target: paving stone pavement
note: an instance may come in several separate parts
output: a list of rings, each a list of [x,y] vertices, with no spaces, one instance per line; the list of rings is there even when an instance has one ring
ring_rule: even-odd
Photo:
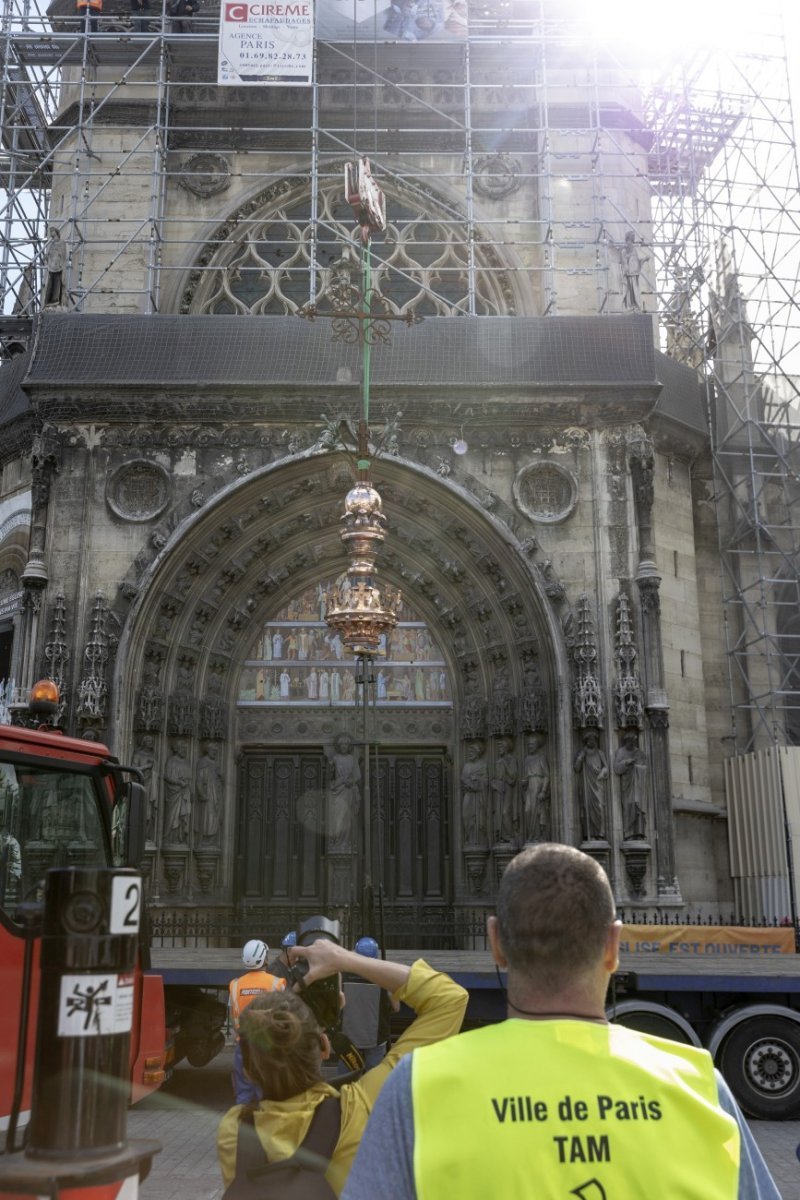
[[[128,1138],[156,1138],[164,1149],[154,1158],[151,1173],[140,1189],[140,1200],[219,1200],[223,1191],[216,1153],[216,1130],[221,1116],[233,1102],[231,1079],[233,1052],[230,1045],[205,1068],[197,1070],[184,1063],[179,1065],[167,1085],[128,1111]]]
[[[228,1047],[207,1067],[198,1071],[182,1063],[176,1070],[169,1084],[130,1110],[128,1116],[128,1137],[133,1138],[154,1138],[162,1142],[163,1150],[154,1160],[152,1172],[140,1189],[141,1200],[219,1200],[222,1191],[215,1146],[216,1130],[221,1115],[232,1103],[230,1075],[232,1064],[232,1047]],[[800,1121],[782,1122],[752,1121],[751,1128],[782,1195],[783,1200],[800,1200],[800,1164],[797,1154],[800,1143]]]
[[[759,1121],[750,1121],[750,1127],[784,1200],[800,1200],[800,1162],[797,1157],[800,1150],[800,1121],[773,1122]]]

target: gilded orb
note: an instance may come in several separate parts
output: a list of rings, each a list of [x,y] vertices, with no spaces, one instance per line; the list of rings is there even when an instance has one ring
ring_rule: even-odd
[[[382,502],[379,492],[367,481],[357,481],[347,494],[345,500],[345,509],[346,515],[352,515],[358,517],[373,516],[382,512]]]

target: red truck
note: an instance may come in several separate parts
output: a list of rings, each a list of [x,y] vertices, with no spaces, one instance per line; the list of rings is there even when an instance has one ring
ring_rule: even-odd
[[[33,924],[24,917],[41,895],[44,873],[50,867],[85,867],[140,866],[144,848],[144,793],[136,769],[120,763],[103,744],[68,737],[49,726],[28,727],[0,725],[0,996],[0,1131],[26,1123],[30,1100],[38,994],[39,939],[29,934]],[[220,1031],[226,1008],[198,989],[181,989],[174,999],[166,995],[162,976],[145,972],[149,965],[146,934],[136,973],[130,1066],[132,1099],[137,1100],[162,1084],[172,1064],[185,1055],[198,1062],[207,1061],[224,1044]],[[26,922],[32,970],[25,982]],[[18,1055],[21,1028],[25,1039],[25,1055]],[[27,1019],[26,1033],[20,1016],[24,1009]]]

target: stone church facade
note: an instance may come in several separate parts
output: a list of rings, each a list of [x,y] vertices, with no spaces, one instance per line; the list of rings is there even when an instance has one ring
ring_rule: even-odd
[[[201,103],[206,145],[175,114],[162,224],[164,283],[158,311],[144,313],[137,298],[150,266],[138,252],[109,254],[108,237],[123,245],[146,181],[120,171],[94,203],[94,234],[72,244],[67,274],[107,278],[77,305],[46,306],[35,316],[27,349],[0,370],[3,480],[0,507],[0,638],[17,688],[47,673],[62,685],[64,729],[104,741],[145,775],[149,795],[147,864],[151,902],[171,913],[265,911],[276,923],[349,901],[347,875],[330,871],[329,791],[336,739],[350,738],[360,773],[370,770],[376,869],[390,927],[407,940],[491,904],[501,870],[523,842],[551,838],[582,846],[606,866],[621,907],[675,913],[704,906],[716,911],[731,901],[722,772],[728,705],[716,522],[704,397],[694,368],[662,353],[646,281],[606,263],[604,300],[583,269],[596,248],[564,248],[557,306],[546,266],[547,242],[508,249],[486,231],[475,242],[473,310],[465,303],[467,268],[448,216],[456,201],[444,188],[385,179],[389,215],[406,214],[380,261],[406,274],[392,303],[423,318],[372,349],[370,426],[374,478],[388,522],[379,575],[404,595],[400,626],[363,727],[358,695],[306,599],[346,567],[340,536],[343,499],[353,477],[353,422],[360,410],[360,348],[331,338],[330,311],[353,225],[339,192],[340,162],[329,159],[315,209],[324,256],[316,321],[300,320],[295,273],[268,253],[279,242],[305,270],[312,254],[308,161],[267,129],[230,145],[250,96],[175,86],[175,103]],[[516,221],[548,201],[552,224],[567,226],[593,202],[588,190],[545,196],[532,164],[536,150],[518,135],[515,186],[499,185],[496,163],[475,193],[477,219]],[[629,223],[640,248],[650,242],[646,184],[632,164],[608,210],[641,215],[607,220],[611,245],[623,246]],[[119,99],[91,127],[94,154],[137,136],[136,106]],[[590,152],[567,112],[571,73],[565,67],[550,97],[565,110],[559,136],[573,158]],[[439,290],[426,275],[415,210],[441,249]],[[276,129],[286,120],[293,99],[274,88]],[[444,139],[435,172],[446,177],[457,160]],[[190,219],[201,230],[188,247],[177,231]],[[626,160],[647,159],[632,137]],[[616,88],[615,111],[633,99]]]

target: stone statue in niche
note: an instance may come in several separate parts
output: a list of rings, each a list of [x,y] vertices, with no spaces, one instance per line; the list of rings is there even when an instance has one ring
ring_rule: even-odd
[[[600,746],[599,732],[589,728],[583,735],[583,745],[575,757],[574,768],[579,777],[578,784],[581,830],[583,841],[605,840],[606,836],[606,814],[607,810],[606,795],[609,772],[606,758]]]
[[[146,840],[151,843],[155,842],[156,832],[157,799],[152,778],[155,759],[155,738],[151,733],[142,734],[141,739],[133,754],[132,763],[142,774],[145,791],[146,819]]]
[[[67,263],[68,252],[66,244],[62,242],[59,228],[51,227],[45,249],[44,256],[46,272],[44,297],[43,302],[45,306],[61,306],[64,298],[64,283],[63,278]]]
[[[358,805],[361,773],[352,738],[347,734],[340,734],[334,739],[333,748],[325,751],[329,761],[330,780],[327,790],[327,852],[351,852],[355,849],[354,836],[354,817]]]
[[[479,739],[468,742],[466,749],[466,760],[461,773],[462,799],[462,819],[463,839],[465,847],[484,847],[488,846],[487,831],[488,791],[489,783],[484,740]]]
[[[214,741],[208,741],[205,747],[205,751],[198,761],[196,775],[196,787],[195,791],[198,821],[197,825],[198,847],[204,847],[217,844],[219,837],[224,791],[223,777],[218,761],[219,747]]]
[[[623,835],[624,840],[643,840],[646,835],[645,788],[648,766],[646,754],[639,748],[637,733],[628,730],[623,736],[613,760],[613,770],[620,780]]]
[[[526,843],[551,840],[550,772],[546,749],[546,739],[543,733],[535,732],[528,739],[523,767],[524,781],[524,836]]]
[[[490,784],[494,797],[494,834],[496,842],[509,843],[516,835],[518,829],[519,821],[516,805],[516,793],[518,778],[518,767],[514,750],[514,740],[509,737],[502,737],[498,743],[494,774]]]
[[[165,803],[164,838],[166,845],[188,845],[191,813],[191,773],[188,757],[188,744],[183,738],[176,738],[172,744],[172,752],[166,762],[163,775]]]
[[[642,255],[636,244],[635,233],[631,230],[627,230],[623,244],[618,250],[620,262],[623,310],[630,312],[643,312],[642,303],[640,281],[641,270],[645,263],[649,261],[649,256]]]

